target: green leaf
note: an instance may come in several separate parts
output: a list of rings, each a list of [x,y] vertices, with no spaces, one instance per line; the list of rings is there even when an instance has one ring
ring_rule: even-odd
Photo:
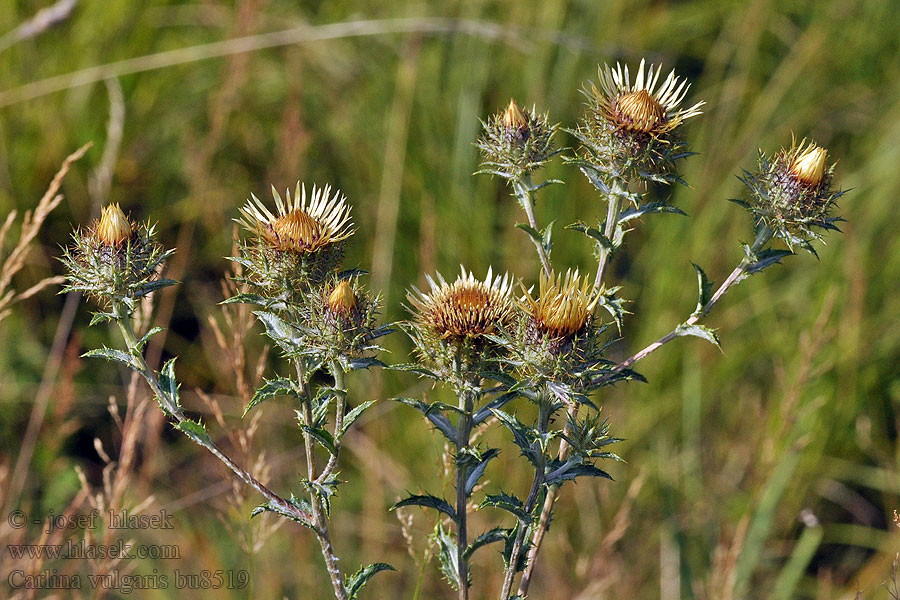
[[[387,570],[392,571],[397,571],[394,567],[386,563],[378,562],[361,568],[347,579],[347,589],[350,600],[356,600],[360,591],[366,584],[376,573]]]
[[[554,461],[550,466],[552,470],[546,476],[544,481],[545,485],[555,485],[567,480],[573,480],[579,477],[585,476],[606,478],[610,480],[614,479],[606,472],[589,463],[583,462],[580,457],[571,457],[561,465],[559,461]]]
[[[454,446],[457,442],[457,430],[451,423],[448,418],[439,411],[440,404],[436,405],[430,405],[419,399],[403,397],[399,397],[394,400],[413,407],[421,411],[425,416]]]
[[[440,549],[439,556],[440,565],[442,573],[453,588],[458,590],[460,585],[459,576],[459,567],[456,543],[449,531],[445,530],[439,522],[432,537],[437,543]]]
[[[498,409],[492,409],[493,413],[502,424],[513,433],[514,443],[520,448],[521,452],[534,466],[538,466],[539,462],[539,456],[533,446],[536,439],[533,431],[522,423],[516,418]]]
[[[153,327],[137,342],[136,347],[138,351],[142,350],[152,336],[164,330],[162,327]]]
[[[184,433],[195,442],[201,445],[206,446],[210,444],[210,439],[205,427],[200,423],[187,419],[176,424],[176,428]]]
[[[290,355],[298,352],[303,349],[299,347],[299,339],[293,327],[288,323],[275,314],[267,311],[254,311],[254,313],[263,324],[266,330],[266,335],[271,339],[286,353]]]
[[[491,448],[481,454],[479,463],[469,471],[465,483],[465,493],[466,497],[470,496],[478,480],[482,475],[489,461],[494,458],[499,454],[499,450],[495,448]]]
[[[544,229],[541,240],[541,243],[548,257],[551,253],[552,247],[552,228],[555,223],[555,220],[549,223]]]
[[[421,376],[436,380],[440,379],[439,375],[427,369],[415,364],[405,363],[395,364],[386,366],[387,369],[400,371],[411,372],[415,373]]]
[[[495,398],[478,410],[473,417],[473,426],[477,426],[493,415],[492,409],[498,409],[514,399],[519,395],[519,392],[511,389],[510,391]]]
[[[253,397],[245,409],[242,416],[246,416],[253,407],[260,403],[273,397],[289,395],[295,397],[299,397],[298,393],[296,392],[292,381],[285,378],[280,378],[271,380],[265,380],[263,385],[257,389]]]
[[[699,293],[698,294],[698,304],[693,314],[699,314],[709,301],[711,297],[713,284],[708,278],[704,271],[696,263],[691,263],[697,273]]]
[[[362,413],[376,402],[375,400],[371,400],[362,403],[350,411],[345,415],[342,427],[339,433],[340,437],[344,435],[358,418],[362,415]]]
[[[745,267],[744,274],[751,275],[758,273],[772,265],[779,264],[782,258],[795,254],[788,250],[777,250],[769,248],[755,253],[753,258],[754,262],[752,262]]]
[[[641,217],[648,214],[661,213],[668,213],[686,215],[683,211],[676,207],[662,202],[649,202],[635,208],[631,208],[622,212],[617,223],[622,224]]]
[[[398,508],[409,506],[419,506],[434,509],[445,514],[451,518],[454,522],[458,521],[456,512],[452,506],[446,500],[430,495],[412,495],[393,505],[389,510],[394,510]]]
[[[175,379],[174,366],[176,358],[172,358],[164,364],[158,375],[160,385],[170,401],[175,407],[180,407],[180,400],[179,385]]]
[[[370,357],[366,358],[357,358],[349,361],[349,368],[352,370],[369,369],[371,366],[385,368],[387,365],[381,361]]]
[[[123,351],[105,347],[91,350],[81,355],[83,357],[97,357],[104,358],[108,360],[122,363],[128,367],[135,368],[132,358],[129,354]]]
[[[609,250],[614,250],[614,243],[598,229],[588,226],[580,221],[565,227],[567,229],[580,232],[596,241],[601,246]]]
[[[92,314],[92,318],[88,326],[92,326],[96,324],[117,319],[119,316],[113,313],[96,312]]]
[[[280,515],[292,521],[296,522],[317,532],[312,512],[312,508],[306,500],[298,499],[292,494],[289,503],[299,510],[302,516],[300,516],[281,507],[271,502],[264,503],[254,508],[251,512],[250,517],[252,518],[265,512],[272,512]]]
[[[241,303],[267,307],[271,304],[271,300],[257,294],[239,293],[219,303],[221,305]]]
[[[464,559],[469,560],[476,550],[486,545],[500,541],[505,541],[510,533],[510,529],[499,527],[495,527],[481,534],[468,546],[464,552]]]
[[[684,323],[675,328],[675,335],[680,337],[687,336],[692,336],[701,338],[707,340],[721,350],[721,345],[714,329],[701,325],[689,325]]]
[[[336,455],[337,451],[333,435],[323,428],[316,427],[301,423],[300,426],[301,430],[308,434],[327,450],[332,455]]]
[[[502,492],[498,494],[488,494],[478,508],[483,508],[487,506],[495,507],[510,513],[517,517],[521,521],[530,524],[532,520],[531,516],[525,511],[523,503],[520,499],[513,495]]]

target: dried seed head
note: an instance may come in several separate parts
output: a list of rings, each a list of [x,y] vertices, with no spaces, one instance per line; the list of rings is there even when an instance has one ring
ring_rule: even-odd
[[[438,273],[437,282],[428,276],[431,292],[425,293],[413,288],[407,296],[415,312],[415,323],[429,330],[441,338],[478,337],[495,331],[498,325],[505,325],[510,321],[513,309],[510,298],[511,280],[508,275],[493,277],[490,268],[484,281],[477,280],[472,273],[467,273],[463,267],[460,275],[453,284],[448,284]]]
[[[336,314],[344,315],[348,315],[357,309],[357,300],[350,284],[346,279],[337,284],[328,296],[326,303],[329,309]]]
[[[699,109],[705,102],[699,102],[687,109],[678,109],[690,86],[685,79],[677,78],[673,69],[657,90],[657,84],[662,66],[651,65],[645,70],[645,60],[642,60],[632,85],[628,68],[617,64],[616,70],[606,65],[599,70],[599,88],[592,86],[590,94],[600,110],[600,117],[605,119],[618,129],[648,134],[654,137],[658,137],[673,130],[687,119],[702,113]]]
[[[811,143],[806,147],[800,146],[796,150],[789,167],[790,172],[802,183],[808,186],[817,186],[822,182],[825,173],[827,157],[827,151],[823,148]]]
[[[527,292],[520,302],[523,308],[532,319],[534,324],[541,333],[557,337],[571,336],[582,330],[587,324],[600,297],[594,291],[588,277],[582,281],[577,271],[567,271],[565,278],[560,275],[548,277],[542,273],[540,281],[538,298],[534,299]]]
[[[330,197],[331,187],[318,188],[314,185],[308,202],[305,187],[298,183],[293,198],[288,191],[284,202],[273,186],[272,190],[278,214],[272,214],[258,198],[253,196],[241,210],[243,218],[237,221],[247,229],[255,233],[272,249],[299,254],[316,252],[347,238],[353,233],[348,207],[343,196],[337,191]]]
[[[101,216],[94,229],[94,233],[96,237],[102,245],[110,247],[117,247],[122,245],[128,241],[132,236],[133,232],[133,225],[127,218],[117,203],[109,205],[103,208]]]
[[[500,121],[503,126],[510,129],[521,130],[527,128],[529,123],[529,117],[517,104],[514,99],[511,99],[507,108],[500,117]]]

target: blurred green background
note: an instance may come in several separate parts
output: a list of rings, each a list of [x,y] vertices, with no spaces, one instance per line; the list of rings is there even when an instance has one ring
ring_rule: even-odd
[[[896,0],[486,1],[435,2],[239,0],[170,1],[82,0],[65,22],[0,50],[0,214],[34,207],[64,157],[89,140],[96,144],[64,181],[65,203],[52,214],[15,285],[20,290],[61,268],[56,259],[74,224],[87,224],[101,201],[119,202],[132,216],[158,222],[161,240],[179,249],[168,274],[184,283],[158,299],[157,322],[171,329],[154,358],[176,355],[186,404],[214,423],[197,389],[218,399],[230,427],[240,427],[241,401],[207,319],[220,317],[221,279],[228,271],[236,209],[249,196],[302,181],[333,184],[347,194],[357,226],[346,263],[372,271],[367,283],[386,297],[385,319],[403,319],[404,289],[437,269],[451,277],[461,263],[483,275],[489,264],[533,282],[539,267],[528,238],[512,226],[523,218],[500,181],[476,175],[479,122],[514,98],[572,127],[584,108],[579,89],[603,62],[659,61],[693,81],[686,103],[706,99],[705,113],[685,127],[696,156],[685,161],[684,176],[692,187],[662,191],[690,215],[647,218],[629,236],[611,271],[633,311],[612,358],[623,358],[671,329],[694,309],[694,261],[720,281],[742,257],[739,242],[751,237],[749,217],[727,199],[741,193],[735,174],[754,166],[757,147],[772,152],[796,137],[811,137],[838,159],[837,183],[852,190],[842,200],[843,235],[829,235],[819,257],[796,256],[733,289],[706,322],[719,330],[725,355],[698,339],[677,340],[638,365],[650,383],[620,385],[599,397],[625,462],[607,466],[617,481],[583,482],[564,490],[530,598],[889,598],[882,586],[900,543],[892,518],[900,493],[897,405],[900,400],[900,239],[896,234],[900,175],[900,5]],[[182,561],[142,561],[135,572],[252,568],[253,590],[234,591],[233,597],[329,597],[327,579],[311,532],[285,523],[249,557],[238,542],[254,497],[234,509],[227,472],[212,458],[150,417],[129,497],[134,504],[150,494],[177,514],[175,532],[139,532],[155,542],[180,545]],[[413,410],[385,400],[372,409],[346,445],[333,528],[344,568],[383,559],[401,570],[375,577],[367,598],[412,598],[421,575],[421,598],[450,598],[433,561],[422,563],[431,518],[412,510],[413,560],[390,505],[407,491],[447,491],[441,464],[442,441]],[[105,408],[110,394],[123,403],[128,376],[110,364],[77,359],[86,349],[114,342],[105,326],[88,329],[89,307],[81,303],[23,488],[11,505],[42,513],[66,506],[80,487],[73,467],[84,467],[92,486],[103,480],[94,436],[115,450],[116,430]],[[51,289],[21,304],[0,326],[0,462],[7,479],[15,463],[66,299]],[[567,181],[542,192],[538,222],[558,221],[554,264],[591,270],[592,258],[584,238],[559,226],[605,215],[605,207],[579,173],[557,161],[542,175]],[[295,488],[302,450],[287,401],[266,404],[251,455],[264,451],[274,489]],[[355,376],[350,389],[357,400],[434,392],[405,374],[385,373]],[[505,452],[488,470],[488,489],[527,490],[528,470],[500,432],[491,433]],[[473,597],[496,596],[500,559],[494,548],[481,551]],[[50,3],[43,0],[3,0],[0,32],[12,31]],[[111,115],[122,127],[118,151],[110,150],[108,194],[88,183],[102,168]],[[290,29],[294,39],[252,38],[248,53],[225,40]],[[389,337],[387,362],[404,362],[409,343],[399,334]],[[248,361],[254,365],[265,343],[256,327],[247,340]],[[173,586],[140,597],[179,597]],[[501,518],[482,510],[475,529]],[[119,61],[173,51],[135,64]],[[265,375],[280,367],[273,357]]]

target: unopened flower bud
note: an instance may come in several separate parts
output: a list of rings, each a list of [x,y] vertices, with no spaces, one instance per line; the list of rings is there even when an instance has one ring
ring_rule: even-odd
[[[112,204],[103,208],[101,217],[96,227],[95,233],[102,245],[109,246],[118,246],[123,244],[131,237],[133,229],[132,225],[121,209],[118,204]]]
[[[645,89],[640,89],[636,91],[624,94],[616,100],[616,110],[622,127],[634,131],[649,133],[662,123],[665,117],[665,108]]]
[[[331,311],[338,314],[348,315],[357,309],[357,299],[348,281],[344,280],[337,284],[327,298],[326,304]]]
[[[518,105],[513,98],[511,99],[509,105],[500,118],[502,125],[508,128],[519,130],[527,128],[529,121],[528,116]]]
[[[818,186],[822,181],[825,172],[827,156],[827,152],[824,148],[811,144],[808,148],[796,155],[791,163],[789,168],[792,174],[801,182],[809,186]]]

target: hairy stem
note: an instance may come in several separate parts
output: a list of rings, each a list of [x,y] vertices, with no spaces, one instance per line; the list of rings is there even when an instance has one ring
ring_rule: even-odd
[[[519,525],[510,555],[510,560],[507,566],[500,598],[502,600],[508,600],[512,592],[512,588],[515,577],[518,560],[525,538],[532,523],[520,520]],[[525,513],[531,517],[545,479],[545,455],[542,451],[537,453],[541,459],[539,464],[535,466],[534,476],[529,493],[524,506]],[[546,433],[548,427],[550,409],[548,401],[542,397],[539,406],[539,430],[541,434]]]
[[[530,227],[536,231],[540,232],[534,213],[534,196],[529,175],[525,175],[519,180],[513,182],[513,192],[526,214]],[[545,273],[549,280],[552,273],[549,257],[543,244],[534,239],[529,236],[535,246],[541,261]]]
[[[459,417],[457,431],[457,444],[456,467],[457,471],[456,486],[457,540],[457,554],[459,585],[458,592],[458,600],[468,600],[469,594],[469,587],[468,566],[465,556],[465,552],[468,546],[467,535],[467,498],[465,484],[468,476],[469,446],[472,426],[474,405],[474,394],[468,390],[459,392],[459,407],[462,412]]]

